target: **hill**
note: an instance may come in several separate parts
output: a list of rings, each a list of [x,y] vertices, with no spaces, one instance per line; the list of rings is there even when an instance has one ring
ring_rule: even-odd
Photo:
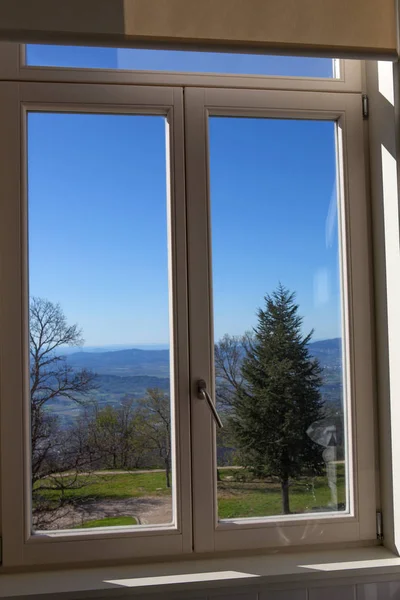
[[[170,388],[170,376],[169,349],[145,349],[131,348],[111,351],[83,351],[66,354],[67,363],[77,370],[83,368],[91,370],[96,374],[97,389],[93,390],[89,397],[101,405],[112,404],[119,404],[125,396],[129,396],[133,399],[143,397],[147,389],[156,387],[168,393]],[[323,369],[323,383],[321,391],[326,404],[333,410],[341,410],[342,396],[342,373],[341,338],[334,338],[310,343],[309,348],[311,354],[318,359]],[[59,415],[66,424],[79,414],[80,408],[74,403],[68,400],[57,398],[47,407]]]
[[[334,338],[332,339],[323,340],[310,343],[309,346],[310,353],[319,360],[323,368],[332,367],[337,367],[341,368],[342,358],[342,342],[341,338]]]
[[[77,352],[66,356],[68,364],[77,370],[83,368],[89,369],[100,375],[133,376],[169,377],[169,350],[154,350],[126,349],[121,350],[102,352]]]
[[[150,388],[158,388],[169,394],[170,384],[169,378],[161,378],[149,376],[132,376],[96,375],[95,382],[97,388],[92,390],[85,400],[96,402],[100,406],[120,404],[122,400],[128,396],[133,400],[141,398],[146,394],[146,390]],[[56,398],[47,404],[47,409],[57,414],[65,426],[78,416],[81,411],[81,406],[69,399],[63,398]]]
[[[152,376],[123,376],[109,375],[97,375],[95,381],[102,393],[109,394],[107,393],[126,395],[141,395],[145,393],[148,388],[158,388],[164,391],[169,391],[169,378],[163,378]]]
[[[74,369],[88,368],[99,375],[112,375],[122,377],[130,376],[169,377],[169,349],[141,349],[133,348],[113,351],[76,352],[66,355],[67,361]],[[341,337],[309,343],[309,352],[319,360],[323,368],[341,368]]]

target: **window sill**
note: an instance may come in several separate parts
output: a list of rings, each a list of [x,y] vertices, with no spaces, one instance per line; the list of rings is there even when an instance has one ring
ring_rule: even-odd
[[[212,558],[186,561],[137,565],[29,573],[7,574],[0,575],[0,598],[51,598],[54,594],[65,599],[71,598],[90,597],[96,598],[134,596],[149,593],[192,592],[229,587],[257,586],[305,584],[350,578],[354,580],[360,579],[364,582],[372,577],[376,580],[382,576],[400,576],[400,558],[383,547],[371,547],[340,550],[273,555],[260,555],[241,557]]]

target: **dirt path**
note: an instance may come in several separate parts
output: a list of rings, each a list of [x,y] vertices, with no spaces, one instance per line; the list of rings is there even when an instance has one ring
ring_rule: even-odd
[[[109,517],[128,516],[136,518],[140,525],[153,524],[167,524],[172,522],[172,501],[170,497],[148,497],[135,498],[116,500],[97,500],[89,501],[77,507],[70,507],[67,512],[52,523],[50,529],[64,529],[77,527],[88,521],[101,519]]]
[[[79,472],[79,476],[85,476],[94,475],[98,476],[105,475],[121,475],[128,474],[132,475],[139,474],[166,473],[164,469],[151,469],[147,470],[107,470],[99,471],[83,472]],[[52,477],[69,476],[69,475],[73,476],[76,475],[76,472],[72,471],[70,472],[55,473],[50,476]],[[239,470],[244,468],[239,466],[223,466],[218,468],[218,470]]]

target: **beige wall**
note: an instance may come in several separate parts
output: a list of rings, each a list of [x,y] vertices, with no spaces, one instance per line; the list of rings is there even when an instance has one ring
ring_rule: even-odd
[[[145,41],[167,41],[179,43],[256,47],[290,51],[313,51],[338,56],[346,54],[353,55],[396,57],[396,21],[395,0],[56,0],[2,0],[0,4],[0,39],[12,39],[22,41],[63,41],[71,43],[116,44],[127,45]]]

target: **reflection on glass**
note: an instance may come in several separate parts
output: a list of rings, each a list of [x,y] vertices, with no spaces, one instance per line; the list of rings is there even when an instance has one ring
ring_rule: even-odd
[[[205,73],[237,74],[330,78],[337,77],[335,60],[327,58],[295,57],[257,54],[251,54],[178,50],[126,49],[68,46],[44,45],[26,45],[26,65],[31,66],[41,66],[79,68],[138,70]]]
[[[30,386],[32,470],[32,520],[35,531],[170,523],[172,519],[173,462],[171,456],[168,273],[166,187],[165,118],[158,116],[28,113],[29,282],[30,286]]]
[[[342,350],[341,279],[336,182],[336,157],[335,126],[334,122],[211,117],[209,121],[215,362],[217,406],[225,427],[217,433],[218,514],[220,519],[267,517],[279,515],[344,511],[348,509],[345,403]]]

